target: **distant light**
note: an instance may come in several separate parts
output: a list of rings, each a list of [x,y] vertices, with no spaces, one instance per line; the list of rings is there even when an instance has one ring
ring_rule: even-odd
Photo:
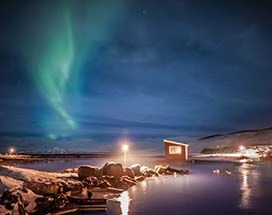
[[[125,144],[123,145],[122,146],[122,151],[127,152],[129,148],[130,147],[126,144]]]
[[[248,161],[248,159],[242,159],[238,162],[243,163],[247,163]]]
[[[9,154],[13,154],[15,152],[15,148],[10,148],[9,150]]]
[[[240,151],[244,151],[246,149],[244,145],[240,145],[239,148]]]

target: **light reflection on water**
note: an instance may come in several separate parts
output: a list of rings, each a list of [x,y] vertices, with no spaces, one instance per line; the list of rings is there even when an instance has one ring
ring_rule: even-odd
[[[147,190],[147,180],[149,179],[142,181],[140,185],[142,189],[142,190],[145,194]]]
[[[249,209],[253,207],[253,199],[257,194],[258,188],[259,186],[260,170],[253,167],[249,164],[243,164],[239,166],[238,171],[241,177],[240,187],[241,193],[241,200],[239,206],[242,209]]]
[[[248,180],[249,174],[249,170],[244,167],[244,164],[239,167],[239,172],[241,175],[241,201],[239,206],[243,209],[248,209],[250,207],[251,193],[251,189],[250,189]]]
[[[128,191],[123,191],[125,192],[121,193],[120,197],[116,198],[118,199],[116,200],[120,202],[120,211],[122,215],[128,215],[129,213],[129,208],[131,199],[130,199]]]

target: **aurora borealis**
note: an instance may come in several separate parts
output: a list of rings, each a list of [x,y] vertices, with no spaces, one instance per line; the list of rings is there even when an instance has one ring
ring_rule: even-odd
[[[45,148],[55,145],[73,150],[111,149],[125,133],[138,148],[156,148],[161,139],[168,137],[180,137],[184,139],[243,129],[257,129],[271,126],[272,105],[271,98],[271,42],[272,34],[270,29],[271,5],[262,1],[258,2],[232,1],[228,2],[175,0],[166,1],[122,0],[51,0],[47,1],[31,0],[23,1],[11,0],[1,3],[0,66],[0,142],[6,142],[10,139],[22,139],[21,148],[33,148],[37,142],[42,142]]]
[[[35,17],[35,23],[32,29],[27,28],[22,30],[29,32],[29,37],[25,38],[25,43],[28,44],[32,41],[36,41],[35,45],[30,47],[23,46],[21,52],[27,55],[26,62],[30,71],[30,75],[33,79],[34,83],[39,91],[44,97],[50,105],[61,118],[56,117],[52,120],[58,121],[58,125],[62,127],[61,129],[75,129],[78,125],[66,108],[67,105],[76,105],[75,103],[71,104],[66,99],[67,92],[73,94],[77,94],[80,86],[80,81],[78,77],[79,69],[85,61],[86,55],[95,53],[96,49],[97,37],[105,37],[104,34],[111,30],[109,24],[113,23],[116,18],[116,13],[120,13],[120,6],[121,0],[117,5],[107,1],[102,3],[98,1],[84,2],[85,7],[83,12],[85,16],[78,21],[78,11],[76,11],[79,2],[72,0],[63,0],[55,2],[46,2],[37,4],[35,8],[41,10],[41,14],[36,14],[40,17]],[[47,137],[55,139],[58,135],[52,131]],[[88,27],[88,30],[75,25],[79,22]],[[44,26],[41,34],[36,34],[36,31],[39,31],[40,26]],[[96,10],[100,10],[100,14],[94,14]],[[108,17],[104,17],[106,12]]]
[[[69,12],[64,11],[66,12],[63,16],[63,20],[61,23],[61,28],[54,32],[50,39],[48,37],[48,43],[47,47],[43,47],[43,53],[40,58],[35,63],[37,65],[32,72],[33,78],[36,84],[40,91],[60,116],[62,117],[66,124],[72,128],[77,127],[75,122],[66,110],[64,106],[64,99],[67,86],[67,82],[71,81],[70,77],[75,56],[75,45],[73,39],[73,35],[70,17]]]

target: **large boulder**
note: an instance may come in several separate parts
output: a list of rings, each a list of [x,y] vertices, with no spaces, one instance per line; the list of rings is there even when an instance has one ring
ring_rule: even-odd
[[[102,169],[103,173],[103,175],[111,176],[115,177],[119,177],[123,176],[123,169],[122,164],[113,162],[107,162],[103,167]]]
[[[134,164],[130,166],[130,169],[134,172],[135,176],[141,176],[142,174],[140,170],[141,166],[140,164]]]
[[[123,175],[126,176],[131,177],[129,178],[134,178],[135,176],[134,171],[130,168],[125,168],[124,171]]]
[[[89,177],[98,177],[99,175],[99,167],[87,165],[85,165],[80,167],[79,167],[78,171],[78,175],[80,179],[85,179]]]

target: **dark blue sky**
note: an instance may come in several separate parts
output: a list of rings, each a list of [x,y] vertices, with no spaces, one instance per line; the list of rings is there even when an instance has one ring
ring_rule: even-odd
[[[138,0],[132,1],[74,1],[13,1],[1,2],[0,22],[0,133],[3,141],[28,150],[38,150],[43,142],[44,148],[64,143],[61,147],[71,150],[83,149],[94,150],[107,150],[116,145],[119,139],[125,136],[133,142],[135,148],[161,148],[162,138],[171,137],[190,138],[243,129],[254,129],[272,126],[272,87],[271,58],[272,52],[271,5],[263,1],[191,1],[187,0],[151,1]],[[62,69],[56,70],[62,66],[69,67],[69,75],[67,81]],[[76,124],[75,128],[68,125],[71,120]],[[23,141],[30,142],[23,145]],[[7,144],[2,143],[4,149]]]

